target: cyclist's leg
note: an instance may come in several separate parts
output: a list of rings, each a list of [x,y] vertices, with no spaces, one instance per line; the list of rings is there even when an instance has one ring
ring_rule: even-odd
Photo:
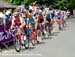
[[[39,34],[40,28],[40,23],[38,23],[37,28],[37,44],[41,41],[39,40],[40,38]]]
[[[54,30],[53,29],[53,24],[54,24],[52,19],[50,19],[49,23],[50,31]]]
[[[37,36],[35,28],[32,29],[32,34],[35,41],[37,41]]]
[[[57,18],[58,29],[59,31],[60,25],[59,18],[58,20]]]
[[[41,39],[41,35],[40,32],[42,33],[43,29],[42,31],[43,27],[42,29],[42,20],[39,20],[37,27],[37,45]]]
[[[17,32],[18,36],[18,40],[22,41],[21,40],[21,30],[19,28]]]
[[[59,30],[61,30],[62,23],[62,19],[60,19],[59,22]]]

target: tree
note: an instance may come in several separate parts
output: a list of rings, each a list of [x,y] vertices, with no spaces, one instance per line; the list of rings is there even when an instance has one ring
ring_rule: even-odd
[[[45,4],[52,7],[57,8],[61,8],[62,10],[65,6],[66,7],[70,9],[74,9],[75,7],[75,0],[7,0],[5,1],[10,1],[11,3],[15,5],[19,5],[23,4],[27,6],[31,4],[32,2],[37,1],[38,1],[38,4]]]
[[[53,5],[59,8],[64,9],[62,8],[66,7],[70,9],[74,9],[75,7],[75,0],[55,0]]]
[[[25,4],[29,5],[33,0],[5,0],[15,5],[19,5],[24,4],[25,6]]]
[[[68,2],[69,8],[74,9],[75,9],[75,0],[67,0]]]

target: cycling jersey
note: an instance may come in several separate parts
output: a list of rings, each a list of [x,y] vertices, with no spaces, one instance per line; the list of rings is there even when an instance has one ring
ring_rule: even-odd
[[[57,19],[61,19],[62,17],[61,13],[58,13],[57,18]]]
[[[26,29],[26,35],[29,36],[31,35],[31,30],[30,29]]]
[[[47,14],[46,19],[49,23],[50,22],[52,18],[51,14]]]
[[[44,21],[44,17],[41,13],[38,17],[38,23],[42,23]]]
[[[44,19],[44,17],[41,13],[38,17],[40,19]]]
[[[21,24],[19,17],[18,19],[15,19],[14,21],[17,26],[18,24],[18,28]]]
[[[13,17],[12,21],[12,25],[11,28],[13,25],[17,25],[19,27],[17,28],[22,28],[25,24],[24,19],[22,17],[18,16],[17,18]]]
[[[28,24],[31,23],[31,27],[34,28],[35,28],[35,17],[32,17],[32,19],[27,18],[27,22]]]
[[[28,24],[28,26],[31,27],[26,30],[26,33],[29,37],[31,35],[31,28],[32,28],[33,28],[33,32],[35,29],[35,18],[34,15],[31,19],[27,18],[26,21]]]
[[[53,19],[55,16],[55,12],[53,11],[51,14]]]

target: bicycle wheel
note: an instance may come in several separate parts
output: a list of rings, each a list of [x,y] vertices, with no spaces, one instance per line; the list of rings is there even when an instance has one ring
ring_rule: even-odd
[[[47,26],[46,29],[48,37],[49,35],[50,37],[51,33],[50,26]]]
[[[30,39],[30,41],[34,47],[35,44],[36,39],[37,41],[37,37],[35,32],[32,32]]]
[[[48,29],[49,35],[51,35],[51,30],[49,26]]]
[[[21,42],[18,37],[19,36],[16,36],[14,42],[15,50],[18,52],[20,52],[21,48]]]
[[[35,46],[35,39],[31,38],[30,40],[32,45]]]
[[[26,49],[29,49],[29,45],[30,47],[29,42],[30,41],[28,36],[25,41],[24,39],[24,43],[26,43],[24,45]]]
[[[46,27],[47,35],[49,35],[49,30],[48,26]]]
[[[62,26],[65,27],[66,23],[66,22],[67,21],[63,20]]]
[[[41,30],[40,29],[39,33],[42,40],[44,39],[42,38],[46,35],[42,34],[45,33]]]

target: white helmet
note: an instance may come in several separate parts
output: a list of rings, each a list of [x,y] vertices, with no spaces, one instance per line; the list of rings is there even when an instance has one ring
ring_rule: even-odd
[[[42,13],[42,10],[39,10],[39,13]]]
[[[14,11],[13,16],[15,16],[19,15],[19,12],[15,12]]]

